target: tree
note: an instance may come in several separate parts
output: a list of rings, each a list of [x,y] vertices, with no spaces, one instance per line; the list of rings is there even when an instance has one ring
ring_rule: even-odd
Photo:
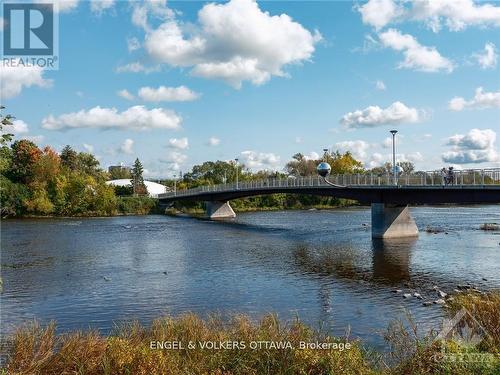
[[[312,176],[316,175],[316,167],[320,160],[309,159],[305,157],[302,153],[298,153],[292,156],[292,160],[286,164],[285,169],[289,175],[298,176]]]
[[[40,149],[31,141],[22,139],[24,140],[15,141],[11,146],[12,152],[12,158],[11,167],[9,173],[14,182],[29,183],[33,177],[35,165],[42,153]]]
[[[60,157],[63,166],[67,167],[70,170],[76,170],[78,165],[78,156],[77,152],[72,149],[70,145],[66,145],[61,152]]]
[[[403,171],[403,173],[407,174],[412,173],[415,169],[415,167],[413,163],[408,161],[404,161],[402,162],[398,162],[397,165],[401,167]]]
[[[5,116],[0,113],[0,134],[1,132],[0,139],[0,145],[4,145],[12,140],[12,139],[14,135],[9,133],[4,133],[3,131],[3,127],[6,126],[13,125],[12,120],[14,118],[13,116],[9,114],[5,115]],[[0,106],[0,111],[4,109],[6,108],[4,106]]]
[[[101,178],[103,176],[102,171],[99,167],[99,162],[91,153],[79,152],[76,157],[76,169],[79,171],[97,178]]]
[[[138,158],[136,158],[131,173],[131,182],[133,189],[134,194],[137,195],[143,195],[147,194],[147,190],[144,183],[143,174],[143,167],[141,163]]]
[[[109,172],[110,178],[111,180],[124,179],[130,179],[131,177],[131,173],[129,169],[129,168],[124,167],[120,166],[113,166],[115,167],[110,167]]]

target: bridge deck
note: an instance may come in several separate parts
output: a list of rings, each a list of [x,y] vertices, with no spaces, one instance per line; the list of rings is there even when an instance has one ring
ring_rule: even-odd
[[[378,176],[371,174],[335,175],[330,177],[329,181],[343,187],[331,187],[320,177],[307,177],[280,179],[269,179],[254,181],[246,181],[238,183],[203,186],[197,188],[162,194],[158,198],[164,202],[170,202],[184,200],[209,201],[225,201],[233,199],[274,193],[309,194],[351,199],[366,203],[372,202],[405,204],[414,203],[500,203],[500,168],[498,169],[457,171],[454,176],[454,184],[445,186],[439,171],[425,172],[400,176],[398,180],[398,185],[393,185],[391,176]]]

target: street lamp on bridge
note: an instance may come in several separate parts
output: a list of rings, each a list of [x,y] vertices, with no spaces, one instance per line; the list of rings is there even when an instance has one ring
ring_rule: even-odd
[[[397,175],[396,157],[395,150],[395,139],[396,133],[399,131],[395,130],[391,130],[390,132],[392,135],[392,143],[393,149],[392,162],[393,180],[393,184],[396,185],[397,185],[398,182]]]
[[[236,172],[236,189],[238,189],[238,176],[239,178],[238,163],[239,159],[237,158],[235,158]]]

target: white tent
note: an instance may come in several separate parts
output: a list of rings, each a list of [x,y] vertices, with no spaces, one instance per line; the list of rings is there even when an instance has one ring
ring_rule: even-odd
[[[144,183],[147,189],[148,193],[150,197],[157,197],[159,193],[160,194],[165,193],[169,190],[166,186],[153,182],[149,181],[144,181]],[[115,180],[107,181],[106,184],[114,186],[123,186],[121,187],[131,186],[131,180],[129,179],[119,179]]]

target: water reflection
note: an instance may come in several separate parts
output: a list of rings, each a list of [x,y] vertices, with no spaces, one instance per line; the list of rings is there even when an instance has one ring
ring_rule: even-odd
[[[378,282],[394,284],[403,281],[409,281],[411,277],[410,270],[411,259],[412,253],[417,242],[417,238],[409,238],[405,239],[400,238],[396,239],[372,239],[372,254],[373,280]]]

